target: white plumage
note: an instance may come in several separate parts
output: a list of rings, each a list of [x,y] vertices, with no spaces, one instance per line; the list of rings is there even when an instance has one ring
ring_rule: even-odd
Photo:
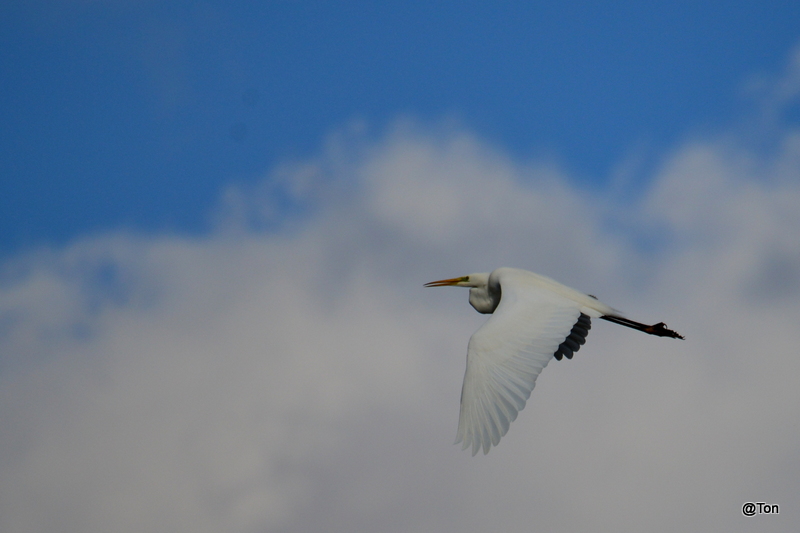
[[[425,286],[461,286],[470,288],[470,303],[480,313],[493,313],[487,322],[472,335],[468,344],[467,365],[462,391],[460,416],[456,443],[462,442],[463,449],[471,447],[473,456],[482,448],[485,454],[500,441],[525,405],[541,372],[554,356],[571,358],[583,343],[590,327],[590,318],[602,318],[655,335],[683,338],[660,323],[649,326],[625,319],[615,310],[595,298],[565,286],[549,278],[523,270],[505,267],[496,269],[490,274],[476,274],[429,283]]]

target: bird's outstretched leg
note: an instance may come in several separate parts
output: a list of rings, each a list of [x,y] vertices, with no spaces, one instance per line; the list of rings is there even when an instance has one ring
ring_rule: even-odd
[[[621,317],[609,315],[605,315],[599,318],[618,324],[622,325],[653,335],[665,337],[684,339],[685,337],[676,332],[667,328],[665,323],[661,322],[653,325],[648,325],[640,323]]]

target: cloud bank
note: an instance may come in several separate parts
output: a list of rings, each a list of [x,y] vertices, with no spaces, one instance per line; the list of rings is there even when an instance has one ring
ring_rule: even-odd
[[[216,230],[202,237],[116,233],[83,238],[64,248],[29,252],[3,264],[0,302],[0,530],[12,532],[421,531],[551,530],[636,531],[784,531],[797,520],[796,496],[800,491],[800,409],[797,317],[800,306],[800,131],[783,127],[768,151],[733,133],[687,142],[665,154],[642,191],[635,195],[587,190],[555,165],[515,159],[463,128],[400,123],[376,140],[348,129],[331,137],[316,158],[276,168],[260,187],[227,189],[214,216]],[[526,407],[496,450],[473,458],[453,445],[468,337],[485,320],[468,306],[466,291],[422,289],[426,281],[493,269],[500,265],[531,269],[598,296],[638,321],[665,321],[688,338],[683,342],[648,337],[610,324],[596,324],[576,359],[549,364]],[[749,500],[780,504],[780,516],[743,517],[740,506]]]

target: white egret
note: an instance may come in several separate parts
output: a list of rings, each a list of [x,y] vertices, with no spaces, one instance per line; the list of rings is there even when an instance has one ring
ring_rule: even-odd
[[[426,287],[450,286],[469,287],[469,302],[479,312],[493,316],[471,336],[468,346],[467,364],[461,397],[460,415],[456,443],[463,442],[462,450],[472,446],[473,457],[482,447],[485,454],[500,441],[525,405],[535,385],[537,377],[553,357],[560,360],[564,357],[571,359],[584,343],[591,325],[591,318],[599,318],[653,335],[684,339],[681,335],[667,328],[664,322],[648,326],[625,318],[618,312],[591,295],[584,294],[546,277],[525,270],[503,267],[488,273],[480,273],[428,283]]]

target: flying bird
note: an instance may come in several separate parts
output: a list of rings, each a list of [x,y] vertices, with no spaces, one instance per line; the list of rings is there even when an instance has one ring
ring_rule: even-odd
[[[459,422],[456,443],[463,442],[462,449],[472,448],[473,457],[482,447],[484,454],[504,436],[530,396],[538,376],[551,359],[571,359],[584,343],[591,327],[591,318],[599,318],[653,335],[683,339],[681,335],[667,328],[663,322],[652,325],[647,325],[630,320],[596,298],[563,285],[547,277],[520,269],[501,267],[490,273],[480,273],[428,283],[424,287],[454,286],[470,288],[468,301],[480,313],[493,315],[471,337],[468,346],[466,373],[462,389]]]

